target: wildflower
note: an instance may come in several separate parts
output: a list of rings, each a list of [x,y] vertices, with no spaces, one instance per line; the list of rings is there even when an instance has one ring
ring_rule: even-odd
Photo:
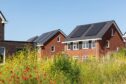
[[[2,72],[0,72],[0,75],[2,75]]]
[[[22,76],[23,81],[24,80],[28,80],[28,78],[24,76]]]
[[[30,78],[33,76],[30,74],[29,77]]]

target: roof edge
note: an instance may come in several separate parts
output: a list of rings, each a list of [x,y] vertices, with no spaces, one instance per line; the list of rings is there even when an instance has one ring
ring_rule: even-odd
[[[2,23],[7,23],[7,21],[2,12],[0,10],[0,16],[2,20]]]
[[[75,42],[84,41],[97,40],[102,40],[102,38],[96,38],[94,39],[87,39],[79,40],[69,41],[65,41],[61,43],[68,43]]]

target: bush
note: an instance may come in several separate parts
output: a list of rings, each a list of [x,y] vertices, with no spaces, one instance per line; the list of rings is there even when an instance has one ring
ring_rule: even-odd
[[[67,57],[63,54],[59,54],[61,55],[56,56],[56,59],[55,57],[51,66],[51,73],[54,75],[61,73],[65,76],[66,76],[69,81],[70,79],[71,84],[75,83],[79,83],[80,69],[78,65],[77,66],[77,61],[75,61]]]

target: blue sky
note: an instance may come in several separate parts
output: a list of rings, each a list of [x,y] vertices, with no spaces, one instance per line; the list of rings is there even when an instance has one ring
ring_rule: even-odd
[[[57,29],[61,29],[67,34],[68,34],[77,26],[75,25],[79,25],[91,23],[98,22],[102,21],[115,20],[123,33],[126,31],[126,0],[0,0],[0,9],[4,14],[5,16],[8,21],[5,28],[5,39],[10,40],[26,40],[31,37],[37,35],[39,35],[45,32]]]

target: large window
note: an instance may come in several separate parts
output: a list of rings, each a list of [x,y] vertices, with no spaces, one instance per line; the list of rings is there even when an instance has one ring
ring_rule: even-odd
[[[96,46],[96,41],[92,41],[91,44],[92,48],[95,48]]]
[[[67,46],[67,50],[71,50],[71,43],[68,43]]]
[[[89,47],[89,41],[84,41],[82,47],[84,49],[88,49]]]
[[[4,47],[0,47],[0,64],[3,63],[5,63],[5,48]]]
[[[79,43],[73,43],[73,50],[78,50],[79,48]]]

